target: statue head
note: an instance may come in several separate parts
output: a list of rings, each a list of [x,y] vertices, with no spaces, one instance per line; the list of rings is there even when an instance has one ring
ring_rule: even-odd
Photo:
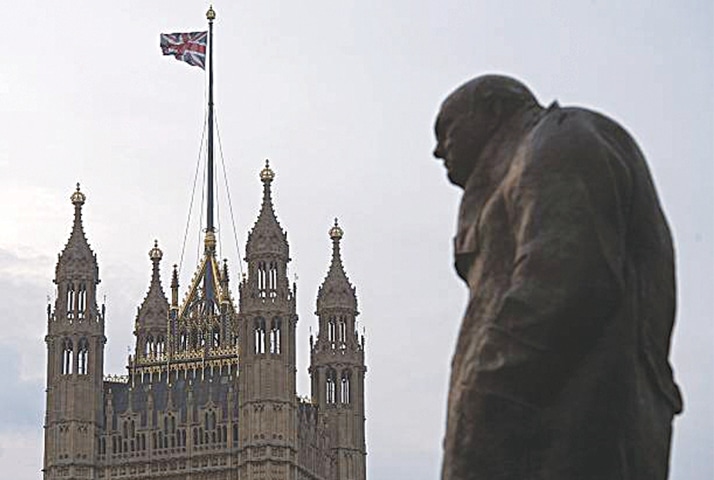
[[[435,130],[437,145],[433,153],[435,157],[443,159],[449,179],[452,183],[463,187],[468,179],[485,147],[502,125],[508,122],[514,115],[539,106],[537,100],[526,86],[512,78],[499,75],[483,75],[469,81],[458,88],[443,102],[435,124]]]

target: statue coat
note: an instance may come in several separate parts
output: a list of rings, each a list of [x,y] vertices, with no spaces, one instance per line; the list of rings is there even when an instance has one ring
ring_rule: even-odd
[[[627,132],[610,119],[587,110],[554,106],[542,112],[538,119],[518,132],[504,147],[492,152],[504,172],[491,184],[476,170],[465,185],[455,245],[455,268],[471,289],[453,360],[442,480],[658,480],[667,478],[672,417],[681,410],[681,398],[667,358],[675,311],[675,271],[671,236],[642,153]]]

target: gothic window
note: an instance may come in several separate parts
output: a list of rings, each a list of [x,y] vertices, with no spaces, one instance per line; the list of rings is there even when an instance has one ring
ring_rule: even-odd
[[[67,294],[67,314],[70,319],[74,318],[74,314],[76,307],[76,293],[74,283],[71,281],[68,285]]]
[[[238,439],[238,424],[236,423],[233,424],[232,433],[232,439],[233,445],[237,445]]]
[[[61,372],[63,375],[67,375],[72,374],[73,368],[73,342],[69,339],[64,339],[62,343]]]
[[[155,349],[157,354],[155,355],[160,356],[164,354],[165,346],[165,339],[163,335],[158,335],[156,339]]]
[[[326,384],[326,401],[328,404],[332,404],[336,403],[336,372],[332,369],[328,369],[327,373]]]
[[[206,332],[202,329],[201,328],[198,332],[198,346],[199,348],[203,348],[206,344]]]
[[[146,357],[150,357],[153,356],[154,352],[155,345],[153,336],[150,334],[146,336],[145,343],[145,349],[144,353]]]
[[[345,317],[341,316],[339,321],[338,328],[338,338],[340,343],[342,344],[346,343],[346,330],[347,330]]]
[[[270,353],[277,354],[281,354],[281,320],[278,318],[274,318],[272,322],[270,334]]]
[[[350,403],[350,383],[351,378],[349,370],[343,370],[341,376],[340,393],[340,397],[341,403],[346,404]]]
[[[86,302],[87,294],[86,283],[83,282],[79,284],[77,295],[77,315],[80,320],[84,318],[86,309]]]
[[[265,295],[267,284],[267,275],[265,262],[260,261],[257,265],[257,284],[258,292],[260,297],[265,297]]]
[[[88,357],[89,343],[86,338],[82,338],[78,343],[77,356],[77,373],[80,375],[84,375],[88,374]]]
[[[266,327],[265,320],[261,318],[257,318],[255,322],[254,332],[255,342],[255,353],[262,354],[266,352]]]
[[[220,330],[218,326],[213,327],[212,336],[212,342],[211,347],[216,348],[220,347]]]
[[[278,271],[277,267],[277,263],[273,261],[269,262],[268,279],[268,287],[270,294],[271,299],[277,296],[277,276]]]
[[[336,320],[334,316],[329,318],[327,327],[328,341],[331,345],[333,349],[334,348],[334,344],[336,340]]]
[[[181,330],[181,331],[179,335],[179,349],[180,351],[184,351],[188,349],[188,335],[185,330]]]

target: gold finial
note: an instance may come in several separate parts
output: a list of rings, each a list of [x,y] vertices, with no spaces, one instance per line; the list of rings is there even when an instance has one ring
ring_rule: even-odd
[[[265,162],[265,166],[263,169],[260,173],[260,179],[264,182],[270,182],[274,179],[275,175],[275,174],[269,165],[269,161],[267,158]]]
[[[86,197],[80,190],[80,185],[78,182],[76,185],[76,190],[70,197],[73,204],[77,205],[81,205],[85,203]]]
[[[209,9],[206,14],[206,16],[209,21],[213,21],[216,17],[216,14],[212,7],[210,4]]]
[[[342,238],[344,233],[342,229],[338,224],[338,220],[339,219],[335,218],[334,225],[329,231],[330,238],[334,240],[338,240]]]
[[[149,256],[152,261],[155,260],[159,261],[161,260],[163,256],[163,252],[158,248],[158,242],[156,239],[154,242],[154,246],[149,252]]]

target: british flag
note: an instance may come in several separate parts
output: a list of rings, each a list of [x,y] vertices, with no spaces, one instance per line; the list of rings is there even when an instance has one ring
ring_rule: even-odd
[[[183,61],[193,66],[198,66],[205,70],[205,61],[207,45],[207,31],[200,32],[178,33],[160,34],[160,45],[164,55],[174,55],[176,59]]]

